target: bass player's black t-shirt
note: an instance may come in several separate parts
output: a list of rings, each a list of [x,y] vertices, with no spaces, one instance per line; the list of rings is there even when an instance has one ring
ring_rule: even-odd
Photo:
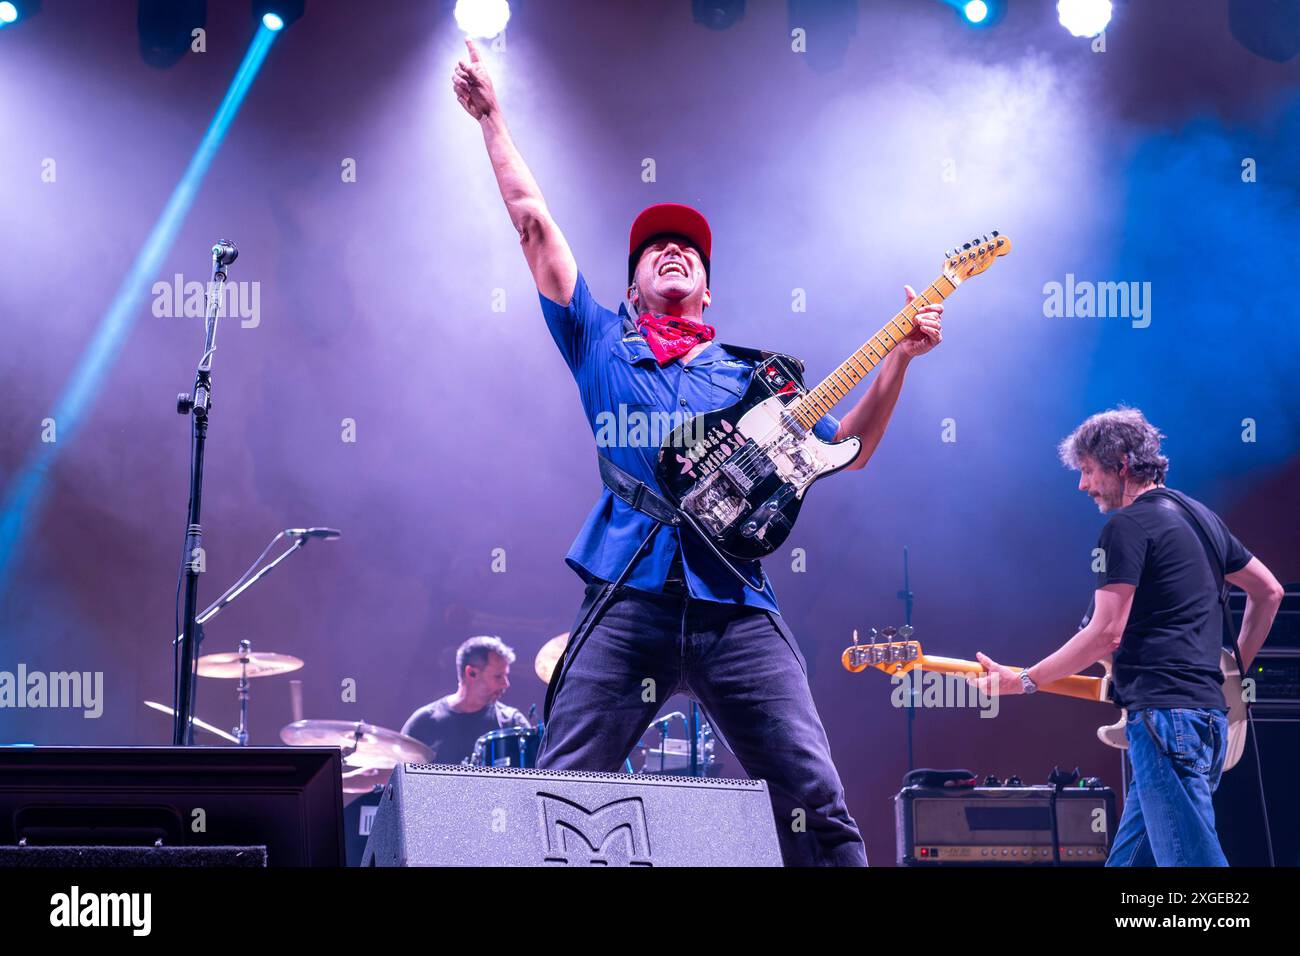
[[[1119,583],[1136,585],[1131,612],[1113,665],[1116,702],[1132,710],[1147,708],[1225,708],[1219,655],[1223,644],[1223,620],[1216,573],[1188,516],[1163,504],[1157,495],[1147,493],[1111,515],[1098,540],[1104,561],[1096,587]],[[1197,512],[1214,539],[1211,543],[1226,557],[1226,574],[1241,570],[1253,557],[1210,509],[1181,493],[1172,492]]]

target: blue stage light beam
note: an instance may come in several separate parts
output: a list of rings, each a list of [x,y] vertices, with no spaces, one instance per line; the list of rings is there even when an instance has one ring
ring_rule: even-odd
[[[258,30],[225,95],[194,154],[100,321],[93,337],[57,401],[51,416],[57,429],[58,442],[42,442],[14,474],[6,493],[0,520],[0,600],[5,596],[14,568],[43,497],[48,471],[83,421],[88,408],[103,384],[141,310],[141,305],[194,202],[206,174],[269,51],[277,32],[262,27]]]

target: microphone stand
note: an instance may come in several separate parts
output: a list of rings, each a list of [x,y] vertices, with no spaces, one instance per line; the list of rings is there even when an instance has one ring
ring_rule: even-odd
[[[309,539],[309,535],[293,534],[294,544],[288,548],[254,573],[249,574],[280,539],[286,536],[286,531],[279,531],[247,572],[210,605],[195,617],[196,630],[198,635],[196,647],[200,647],[203,639],[203,626],[237,598],[269,573],[292,554],[304,547]],[[194,700],[194,676],[192,672],[190,701]],[[185,638],[183,633],[174,640],[174,645],[179,646]],[[192,723],[187,734],[188,742],[192,742],[193,728]]]
[[[687,728],[689,743],[689,776],[694,777],[704,776],[700,770],[700,755],[698,746],[699,740],[699,704],[692,698],[689,702]]]
[[[907,707],[907,764],[909,773],[915,769],[913,747],[913,726],[916,712],[915,699],[917,692],[916,682],[910,680]],[[910,588],[909,559],[909,548],[905,545],[903,550],[904,566],[904,578],[903,587],[895,596],[904,601],[904,624],[910,629],[914,599],[914,594]]]
[[[211,372],[217,322],[221,309],[228,266],[238,255],[233,243],[222,240],[212,247],[212,279],[208,287],[208,299],[205,320],[205,347],[197,369],[193,393],[180,393],[176,407],[179,414],[192,416],[192,448],[188,514],[185,538],[184,613],[178,663],[174,654],[176,670],[174,684],[176,702],[173,733],[173,746],[192,745],[193,732],[194,680],[196,641],[201,638],[201,626],[196,620],[199,575],[204,564],[201,548],[202,529],[200,521],[204,455],[211,400]]]

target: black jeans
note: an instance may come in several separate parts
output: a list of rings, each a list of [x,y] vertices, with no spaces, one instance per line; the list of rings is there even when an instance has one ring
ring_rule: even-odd
[[[576,626],[569,647],[577,652],[555,669],[553,695],[538,760],[538,768],[617,772],[665,700],[681,690],[698,700],[719,735],[753,778],[767,780],[785,865],[866,865],[865,846],[845,804],[843,787],[831,759],[829,745],[809,689],[804,660],[780,615],[749,607],[697,600],[681,594],[654,594],[620,587],[599,620],[587,622],[585,639]],[[600,585],[592,584],[579,617],[580,623],[600,591]]]

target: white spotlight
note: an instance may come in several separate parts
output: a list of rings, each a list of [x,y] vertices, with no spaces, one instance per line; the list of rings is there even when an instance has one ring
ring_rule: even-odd
[[[1075,37],[1095,37],[1105,30],[1112,17],[1112,0],[1058,0],[1057,6],[1059,22]]]
[[[459,28],[470,37],[486,39],[497,36],[505,29],[510,16],[510,10],[508,0],[457,0],[453,14]]]

